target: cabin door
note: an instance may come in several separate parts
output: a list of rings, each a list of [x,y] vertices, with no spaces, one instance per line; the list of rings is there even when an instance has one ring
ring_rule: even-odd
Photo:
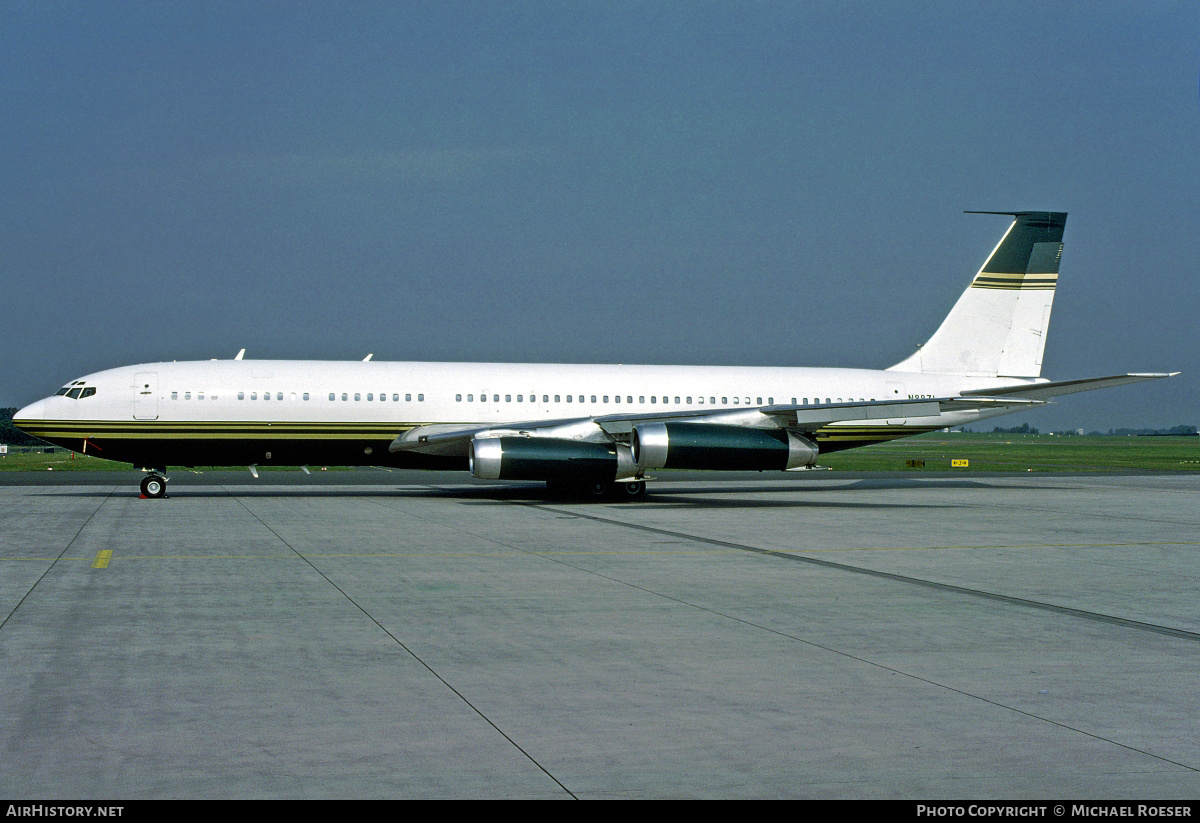
[[[135,376],[135,388],[134,419],[141,420],[155,420],[158,416],[157,372],[140,372]]]

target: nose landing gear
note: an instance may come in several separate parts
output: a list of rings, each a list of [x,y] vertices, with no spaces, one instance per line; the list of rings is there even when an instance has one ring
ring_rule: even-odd
[[[165,497],[167,489],[167,479],[156,471],[151,471],[141,482],[140,487],[142,496],[146,498],[157,499]]]

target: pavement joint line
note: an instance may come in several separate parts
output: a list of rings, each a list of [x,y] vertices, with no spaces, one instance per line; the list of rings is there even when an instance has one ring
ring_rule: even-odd
[[[519,752],[573,799],[579,798],[466,697],[378,620],[302,553],[296,549],[256,514],[241,500],[226,488],[222,487],[245,511],[306,563],[321,577],[334,588],[410,656],[429,672],[473,711],[503,737]]]
[[[576,566],[556,558],[546,557],[551,561],[634,589],[761,630],[837,655],[941,689],[1072,732],[1194,772],[1200,772],[1199,768],[1121,742],[1117,740],[1026,711],[974,693],[825,645],[733,615],[592,570]],[[584,515],[577,515],[582,518],[653,531],[662,530],[625,524],[603,518]],[[559,511],[537,504],[519,503],[523,507]],[[517,549],[536,556],[542,556],[539,552]]]
[[[630,529],[671,536],[682,537],[699,542],[730,548],[761,555],[780,558],[839,571],[848,572],[929,588],[934,590],[1018,606],[1192,641],[1200,643],[1200,633],[1064,606],[945,583],[811,557],[798,553],[762,548],[592,515],[552,508],[541,504],[518,503],[523,506],[558,513],[573,514],[577,517]]]
[[[490,537],[482,538],[527,554],[543,558],[555,563],[691,608],[711,614],[879,669],[893,673],[1007,711],[1072,732],[1194,772],[1200,772],[1199,768],[1138,748],[1104,736],[1014,707],[968,691],[812,641],[742,618],[593,570],[580,567],[554,557],[548,557],[539,552],[516,548]],[[559,511],[539,504],[518,503],[525,508]],[[604,518],[578,515],[583,518],[619,525],[628,525]],[[635,527],[653,531],[662,531],[646,527]]]
[[[41,582],[74,544],[87,526],[108,500],[112,497],[118,486],[113,486],[107,495],[100,502],[79,528],[75,534],[63,549],[54,559],[43,573],[30,587],[0,624],[1,631]]]

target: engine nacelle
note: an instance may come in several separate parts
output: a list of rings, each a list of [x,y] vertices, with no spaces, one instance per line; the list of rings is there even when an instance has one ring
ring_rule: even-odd
[[[509,436],[473,439],[470,444],[469,457],[471,475],[479,479],[609,482],[634,476],[636,471],[628,448],[620,444],[580,441],[557,438]]]
[[[818,448],[815,443],[799,435],[780,429],[760,429],[716,424],[669,422],[640,424],[633,427],[631,442],[633,460],[639,470],[662,468],[713,470],[787,470],[812,465],[817,458]]]

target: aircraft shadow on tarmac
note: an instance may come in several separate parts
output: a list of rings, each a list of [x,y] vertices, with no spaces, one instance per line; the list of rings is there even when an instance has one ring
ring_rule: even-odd
[[[813,495],[823,497],[832,492],[862,492],[903,489],[918,490],[994,490],[995,486],[987,481],[963,479],[929,482],[913,478],[871,478],[816,485],[782,483],[726,486],[706,484],[704,489],[687,488],[693,483],[666,483],[649,489],[645,499],[638,501],[621,501],[617,498],[590,499],[548,494],[543,484],[517,485],[492,484],[473,486],[401,486],[375,485],[370,487],[324,486],[280,486],[260,488],[242,484],[191,486],[181,483],[173,485],[166,501],[211,498],[439,498],[471,505],[514,503],[554,505],[614,505],[662,509],[687,508],[864,508],[875,509],[952,508],[956,505],[914,501],[910,503],[884,503],[866,499],[837,501],[813,499]],[[97,486],[50,492],[47,496],[126,498],[137,495],[137,489],[107,489]],[[1038,490],[1050,488],[1039,484],[1022,484],[1021,490]],[[763,495],[792,494],[789,499],[760,499]],[[147,505],[160,504],[164,501],[146,500]]]

